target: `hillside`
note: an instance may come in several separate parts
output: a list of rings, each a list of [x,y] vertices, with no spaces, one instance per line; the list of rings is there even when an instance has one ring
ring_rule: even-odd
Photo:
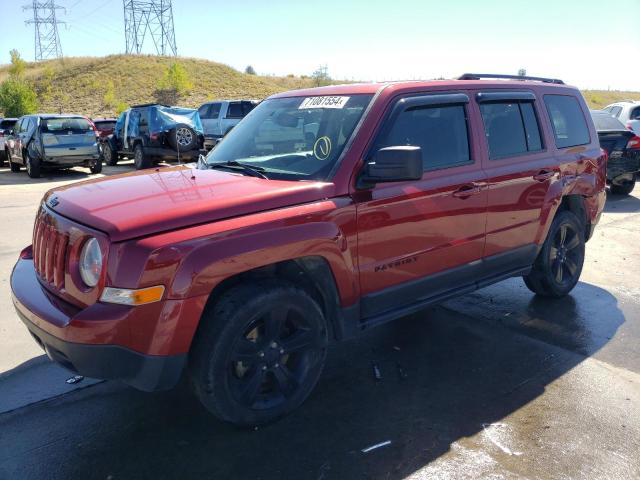
[[[105,57],[74,57],[27,64],[25,76],[34,83],[39,97],[39,111],[57,112],[61,109],[66,112],[86,114],[92,116],[113,116],[115,106],[105,106],[104,97],[109,88],[109,80],[113,85],[115,101],[130,104],[153,102],[158,80],[162,77],[166,69],[175,59],[171,57],[164,57],[140,55],[113,55]],[[290,76],[283,77],[248,75],[222,64],[200,59],[180,58],[179,62],[186,70],[193,85],[192,91],[179,102],[184,106],[196,107],[208,100],[241,98],[260,99],[277,92],[313,86],[313,79]],[[8,66],[0,66],[0,82],[6,79]]]
[[[141,55],[114,55],[105,57],[75,57],[28,64],[25,75],[35,84],[39,97],[39,111],[80,113],[96,117],[114,115],[116,103],[130,104],[153,102],[158,80],[162,77],[165,70],[175,59],[171,57],[164,57]],[[181,105],[195,107],[208,100],[217,99],[242,98],[261,99],[276,92],[313,86],[313,80],[308,77],[296,77],[292,75],[285,77],[250,75],[242,73],[226,65],[200,59],[180,58],[179,62],[186,70],[193,85],[192,91],[180,101]],[[630,92],[587,90],[582,92],[592,108],[599,108],[615,101],[632,98],[640,99],[640,92]],[[7,66],[0,66],[0,83],[7,77]],[[111,102],[105,102],[105,95],[110,89],[113,93]]]

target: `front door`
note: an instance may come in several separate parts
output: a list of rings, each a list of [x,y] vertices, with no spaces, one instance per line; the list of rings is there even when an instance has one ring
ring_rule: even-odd
[[[468,115],[468,95],[461,93],[415,96],[401,99],[393,109],[374,144],[373,152],[382,147],[402,145],[420,146],[422,150],[424,173],[421,180],[412,182],[381,183],[356,194],[358,231],[358,258],[362,298],[361,315],[366,318],[432,298],[473,282],[481,267],[481,259],[484,246],[487,201],[486,180],[478,154],[473,147],[471,125]]]

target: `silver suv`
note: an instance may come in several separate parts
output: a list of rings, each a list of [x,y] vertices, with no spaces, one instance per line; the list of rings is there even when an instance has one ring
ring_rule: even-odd
[[[603,110],[610,112],[610,114],[617,118],[628,128],[633,131],[635,135],[640,136],[640,101],[626,100],[628,101],[617,102],[606,106]]]
[[[226,100],[224,101],[214,101],[203,104],[198,110],[203,125],[205,140],[205,149],[211,149],[223,137],[260,102],[252,100],[236,100],[230,101]]]

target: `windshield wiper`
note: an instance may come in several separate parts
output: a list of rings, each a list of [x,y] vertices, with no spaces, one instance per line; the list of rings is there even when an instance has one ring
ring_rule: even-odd
[[[255,166],[250,166],[246,164],[238,162],[234,160],[232,160],[222,163],[213,163],[207,164],[208,168],[213,168],[211,169],[220,168],[234,170],[240,170],[244,172],[248,175],[254,177],[266,179],[270,178],[262,172],[266,171],[264,168]]]

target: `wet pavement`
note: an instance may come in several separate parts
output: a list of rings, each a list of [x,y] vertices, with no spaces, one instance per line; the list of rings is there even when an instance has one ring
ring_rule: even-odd
[[[240,430],[214,420],[189,393],[186,383],[171,392],[144,394],[114,382],[104,382],[35,402],[24,397],[23,405],[0,414],[0,479],[40,479],[239,478],[262,479],[428,478],[441,479],[512,478],[557,479],[640,479],[640,258],[640,198],[611,198],[595,236],[587,247],[587,261],[580,284],[569,297],[554,301],[533,296],[519,279],[512,279],[371,331],[359,339],[333,346],[321,382],[307,402],[289,417],[257,430]],[[19,351],[0,373],[0,396],[7,394],[8,379],[19,405],[20,391],[33,391],[33,383],[46,374],[33,372],[45,363],[20,357]],[[14,319],[1,318],[3,328],[13,329]],[[364,454],[362,449],[388,441],[392,442]],[[372,363],[379,365],[381,380],[374,379]],[[42,380],[42,392],[55,387]]]

